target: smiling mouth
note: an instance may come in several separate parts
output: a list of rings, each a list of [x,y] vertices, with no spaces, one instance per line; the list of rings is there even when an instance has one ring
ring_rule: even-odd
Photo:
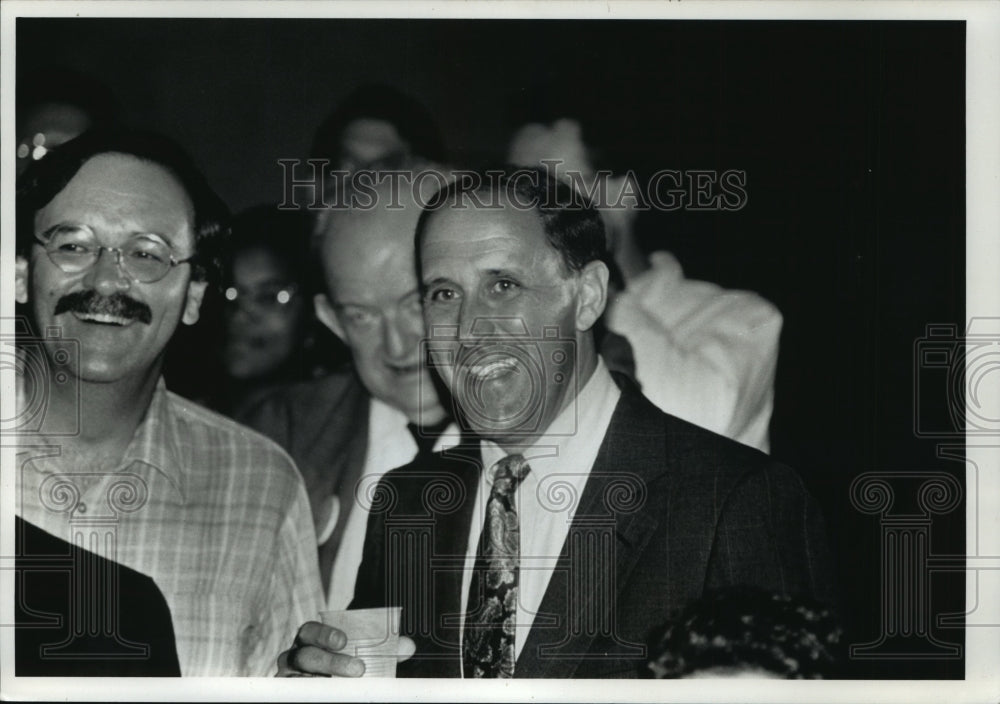
[[[119,327],[125,327],[131,324],[134,319],[103,313],[75,313],[72,315],[82,322],[116,326]]]
[[[405,376],[418,373],[421,371],[421,367],[419,363],[413,363],[415,364],[405,365],[391,364],[385,365],[396,375],[401,376]]]

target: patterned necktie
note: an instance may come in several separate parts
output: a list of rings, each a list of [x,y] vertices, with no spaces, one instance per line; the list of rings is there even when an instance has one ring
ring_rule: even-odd
[[[531,469],[521,454],[507,456],[495,464],[492,488],[486,507],[486,519],[480,538],[475,566],[471,581],[463,637],[464,677],[486,678],[513,677],[515,662],[515,632],[520,548],[518,515],[514,503],[515,490]]]

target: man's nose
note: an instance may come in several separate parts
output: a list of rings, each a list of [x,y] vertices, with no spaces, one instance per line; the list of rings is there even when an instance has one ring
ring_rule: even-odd
[[[230,324],[240,324],[244,325],[257,322],[260,318],[259,313],[250,305],[238,299],[235,301],[229,301],[225,308],[226,318]]]
[[[458,319],[460,337],[467,340],[479,337],[492,335],[496,329],[495,321],[489,316],[488,311],[478,304],[476,300],[470,297],[462,301]]]
[[[523,337],[528,333],[525,321],[520,318],[508,316],[498,316],[494,310],[484,306],[479,306],[474,302],[469,302],[463,305],[460,315],[459,324],[460,335],[464,339],[475,339],[505,337]]]
[[[83,282],[106,297],[118,292],[128,290],[132,283],[131,278],[120,265],[120,252],[102,248],[99,254],[98,259],[88,271]]]
[[[386,356],[391,360],[403,362],[409,362],[419,345],[423,332],[423,323],[422,318],[415,318],[405,314],[387,315],[382,319],[382,328],[383,346]]]

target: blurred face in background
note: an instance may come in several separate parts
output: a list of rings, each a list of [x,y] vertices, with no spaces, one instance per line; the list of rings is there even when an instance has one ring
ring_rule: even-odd
[[[292,357],[301,343],[304,308],[303,296],[296,284],[294,274],[288,270],[288,265],[265,247],[251,247],[238,251],[234,256],[225,293],[226,300],[224,362],[228,374],[235,379],[247,380],[267,376],[280,370]]]
[[[387,121],[369,118],[360,118],[349,123],[344,130],[341,140],[341,160],[338,168],[351,172],[372,168],[383,168],[387,164],[394,164],[404,159],[410,153],[409,145],[399,134],[396,128]]]
[[[91,119],[83,109],[68,103],[53,102],[39,104],[29,109],[18,129],[16,171],[18,177],[31,162],[41,159],[48,151],[78,136],[91,126]]]

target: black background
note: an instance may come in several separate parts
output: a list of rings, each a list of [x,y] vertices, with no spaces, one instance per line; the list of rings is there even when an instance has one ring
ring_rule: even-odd
[[[282,198],[282,174],[276,159],[305,157],[316,125],[353,87],[369,81],[389,83],[423,100],[439,123],[455,164],[474,167],[502,158],[510,132],[540,91],[585,123],[587,142],[599,144],[607,165],[648,174],[660,168],[746,171],[748,205],[736,212],[675,212],[644,215],[641,229],[646,245],[674,251],[690,277],[759,292],[777,305],[784,315],[772,433],[772,455],[797,468],[825,507],[842,582],[848,644],[877,639],[881,598],[879,520],[854,509],[847,490],[855,476],[868,471],[947,471],[964,478],[962,463],[935,458],[935,439],[917,438],[914,428],[914,351],[928,324],[951,323],[963,328],[965,239],[965,28],[962,22],[783,22],[323,20],[18,19],[17,23],[17,67],[57,63],[91,73],[114,89],[129,123],[166,132],[192,152],[233,209]],[[962,659],[853,659],[849,675],[857,677],[962,677]],[[931,582],[933,615],[964,610],[964,573],[935,573]],[[932,552],[965,554],[962,508],[932,523]],[[944,382],[938,377],[921,402],[940,411],[948,398]],[[934,628],[937,639],[962,644],[963,630]]]

